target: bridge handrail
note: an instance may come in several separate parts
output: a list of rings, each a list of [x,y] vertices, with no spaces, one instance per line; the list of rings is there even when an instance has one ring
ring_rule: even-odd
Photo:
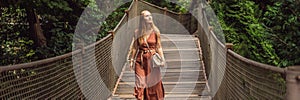
[[[258,67],[268,70],[279,73],[284,74],[285,74],[285,68],[281,68],[274,66],[258,62],[244,57],[240,55],[229,49],[227,52],[229,54],[236,58],[241,60],[242,61],[248,64]]]
[[[14,65],[0,66],[0,73],[5,71],[12,70],[21,69],[25,68],[36,67],[36,66],[52,62],[56,61],[72,56],[72,53],[78,53],[82,51],[80,49],[66,54],[65,54],[54,57],[49,58],[40,60],[27,63],[17,64]]]
[[[298,95],[300,86],[300,66],[290,66],[286,68],[281,68],[274,66],[265,64],[243,57],[240,55],[229,49],[225,48],[226,56],[226,67],[224,77],[218,91],[215,95],[214,99],[218,100],[219,99],[247,99],[251,98],[256,99],[280,99],[297,100],[300,96]],[[213,28],[209,24],[205,14],[205,9],[206,9],[203,5],[208,5],[206,0],[202,0],[201,3],[203,4],[199,12],[202,19],[200,21],[203,27],[198,27],[198,32],[200,29],[200,41],[208,44],[201,45],[203,52],[207,53],[204,59],[206,66],[206,70],[213,66],[211,65],[212,61],[217,59],[224,54],[220,54],[220,51],[216,51],[212,50],[212,49],[216,42],[217,44],[221,45],[224,44],[219,41],[221,40],[216,39],[215,34],[212,32]],[[212,53],[215,53],[220,56],[216,58],[211,57]],[[216,80],[219,79],[223,76],[217,76]],[[210,43],[209,41],[213,40],[215,39],[217,40]],[[217,66],[218,71],[220,71],[220,67]],[[220,49],[218,47],[214,47]]]
[[[97,60],[99,73],[104,72],[103,74],[108,74],[104,77],[111,80],[105,80],[105,84],[112,89],[115,85],[112,84],[116,81],[116,74],[111,64],[110,55],[106,54],[110,49],[115,32],[117,32],[129,19],[139,15],[129,15],[129,11],[136,10],[134,4],[142,3],[160,10],[160,12],[173,14],[175,16],[190,15],[184,14],[176,13],[141,0],[133,0],[130,6],[117,25],[108,36],[96,42],[66,54],[33,62],[6,66],[0,66],[0,83],[1,85],[0,98],[9,96],[11,95],[6,92],[9,91],[13,94],[23,95],[30,98],[47,96],[47,94],[53,93],[52,95],[48,95],[49,98],[55,97],[57,93],[69,94],[64,97],[72,96],[67,92],[73,93],[81,98],[84,98],[77,84],[75,79],[68,79],[73,77],[72,63],[80,63],[78,62],[70,62],[72,55],[84,54],[85,51],[94,47],[102,49],[105,48],[106,51],[98,50],[97,55],[99,55],[102,61]],[[206,65],[206,69],[211,70],[212,59],[218,59],[219,61],[223,61],[222,57],[227,56],[231,56],[226,59],[226,69],[219,66],[213,68],[218,71],[222,71],[225,70],[224,78],[225,82],[222,82],[220,88],[216,95],[215,99],[222,98],[224,96],[229,99],[238,98],[244,98],[248,97],[241,93],[239,96],[231,95],[238,91],[248,93],[248,92],[255,93],[263,90],[254,90],[261,86],[255,86],[250,84],[258,84],[263,85],[266,93],[268,96],[278,92],[278,96],[273,97],[282,99],[286,92],[288,92],[285,88],[282,88],[281,84],[272,83],[272,81],[280,81],[282,80],[268,79],[269,75],[262,73],[267,76],[258,77],[265,79],[266,83],[271,82],[270,86],[266,86],[263,82],[258,83],[258,81],[253,78],[257,78],[256,73],[242,72],[251,66],[253,70],[262,70],[269,71],[275,76],[270,78],[278,77],[276,76],[280,74],[278,79],[282,79],[281,75],[285,75],[290,78],[283,78],[293,80],[291,81],[285,81],[287,84],[287,88],[291,89],[300,85],[290,84],[290,83],[295,81],[297,76],[300,81],[299,71],[293,73],[294,69],[290,68],[290,70],[260,63],[243,57],[229,49],[225,48],[225,45],[219,40],[211,29],[205,14],[202,7],[200,15],[205,17],[199,20],[203,26],[198,24],[198,33],[201,43],[207,43],[201,45],[205,56],[204,59]],[[52,91],[52,90],[42,96],[39,96],[39,89],[44,89],[44,87],[53,84],[52,80],[60,83],[67,82],[63,85],[74,83],[66,86],[71,87],[75,89],[62,90],[60,86]],[[27,81],[34,82],[37,80],[29,80],[33,78],[41,79],[45,78],[37,75],[43,75],[46,74],[45,77],[49,78],[45,81],[30,85]],[[29,74],[21,72],[24,69],[32,69],[38,72],[46,70],[46,73],[33,73]],[[34,90],[28,90],[25,94],[14,89],[19,89],[20,86],[28,86],[28,88]],[[232,82],[237,83],[245,81],[244,84],[234,84],[228,80],[232,78],[237,78]],[[265,97],[260,94],[255,94],[252,98]],[[65,73],[71,73],[71,76],[67,75],[59,76],[54,74],[62,74]],[[238,61],[242,64],[236,64],[232,65],[232,60]],[[286,98],[294,96],[287,96],[292,94],[297,95],[296,93],[291,92],[287,94]],[[217,79],[223,79],[218,76],[213,76]],[[213,52],[212,48],[217,48],[217,50]],[[250,76],[237,76],[240,75],[249,75]],[[238,72],[229,73],[236,70]],[[272,87],[272,85],[276,85],[278,87]],[[216,75],[220,75],[220,73],[216,73]],[[46,92],[50,88],[46,88]],[[28,95],[33,92],[35,94]],[[249,88],[245,85],[250,85]],[[101,64],[107,64],[102,66]],[[18,86],[14,86],[15,83]],[[21,89],[24,90],[25,87]],[[188,28],[192,30],[192,28]],[[233,86],[237,85],[237,87]],[[241,65],[246,64],[248,65]],[[286,74],[291,73],[293,74]],[[6,81],[11,80],[13,81]]]
[[[110,37],[111,36],[110,34],[108,35],[102,39],[85,47],[81,48],[83,49],[78,49],[74,51],[61,55],[54,57],[49,58],[35,61],[27,63],[18,64],[12,65],[0,66],[0,73],[4,71],[12,70],[21,69],[34,67],[38,67],[38,65],[41,65],[56,61],[64,59],[68,57],[70,57],[75,54],[77,54],[81,52],[86,49],[88,49],[95,46],[96,45]]]

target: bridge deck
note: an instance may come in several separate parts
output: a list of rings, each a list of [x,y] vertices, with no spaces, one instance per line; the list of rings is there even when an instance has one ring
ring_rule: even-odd
[[[201,51],[199,42],[197,38],[192,35],[174,34],[162,34],[162,44],[165,58],[167,62],[166,67],[161,69],[163,83],[166,95],[166,99],[174,100],[175,99],[186,99],[199,100],[199,99],[208,100],[212,98],[209,95],[210,90],[209,89],[202,60],[201,57]],[[133,90],[135,78],[134,76],[134,72],[127,68],[123,68],[122,74],[113,94],[113,98],[118,99],[136,99],[133,95]]]

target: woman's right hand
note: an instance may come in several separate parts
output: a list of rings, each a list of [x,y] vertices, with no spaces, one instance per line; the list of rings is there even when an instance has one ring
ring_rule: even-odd
[[[131,59],[130,64],[130,70],[133,71],[133,61]]]

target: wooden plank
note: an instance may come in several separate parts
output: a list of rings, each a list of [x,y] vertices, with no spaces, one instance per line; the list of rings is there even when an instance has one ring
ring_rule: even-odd
[[[186,34],[179,33],[177,34],[161,34],[162,39],[163,38],[174,37],[196,37],[194,35]]]
[[[166,95],[165,100],[180,100],[184,99],[193,100],[201,100],[199,99],[209,100],[212,98],[207,95],[198,95],[204,92],[204,94],[209,94],[209,91],[207,87],[207,81],[205,78],[205,72],[203,68],[200,55],[200,50],[197,43],[198,39],[191,35],[185,34],[162,34],[162,44],[165,57],[167,62],[166,67],[161,69],[163,83]],[[135,100],[135,97],[132,95],[135,82],[135,76],[133,71],[129,71],[129,68],[125,68],[123,71],[123,75],[118,85],[117,84],[116,92],[114,97],[117,97],[121,99],[131,99]]]
[[[167,64],[169,62],[184,62],[187,61],[185,62],[192,61],[200,61],[200,59],[166,59]]]
[[[165,82],[179,82],[194,81],[198,81],[196,80],[202,81],[206,81],[204,79],[198,78],[190,79],[192,78],[162,78],[162,81]],[[135,78],[133,77],[131,78],[125,78],[120,81],[127,82],[134,82],[135,80]]]
[[[184,73],[195,72],[199,72],[197,73],[202,72],[205,70],[196,69],[194,70],[184,69],[168,69],[166,70],[161,70],[161,72],[165,72],[174,73]],[[134,72],[132,71],[126,71],[125,69],[124,74],[127,73],[125,74],[130,73],[134,74]]]
[[[197,66],[190,66],[192,67],[186,66],[171,66],[169,65],[163,68],[161,68],[161,72],[163,70],[170,70],[174,69],[183,70],[201,70],[204,68],[200,67],[199,66],[201,65]],[[129,67],[128,67],[124,69],[126,70],[124,71],[131,71]],[[133,70],[132,72],[134,72]]]
[[[199,54],[200,55],[199,51],[193,51],[189,50],[191,51],[165,51],[163,52],[166,59],[166,60],[173,59],[183,59],[181,60],[186,59],[200,59],[200,58]]]
[[[194,72],[187,72],[185,73],[162,73],[162,76],[165,77],[173,76],[174,77],[191,77],[192,80],[193,78],[198,76],[201,74]],[[123,77],[135,77],[135,74],[131,73],[133,74],[124,74]]]
[[[187,95],[177,95],[179,94],[175,95],[170,94],[166,95],[164,99],[167,100],[211,100],[211,96],[198,96],[197,94]],[[135,97],[131,94],[126,94],[124,95],[116,95],[120,98],[116,98],[116,100],[120,100],[118,99],[123,98],[127,100],[133,99],[131,100],[136,100]]]
[[[198,81],[194,82],[163,82],[164,86],[165,85],[171,84],[169,85],[177,84],[175,85],[182,84],[188,85],[195,84],[204,84],[207,82],[205,81]],[[120,85],[125,84],[133,85],[136,83],[132,82],[121,82],[119,83]]]
[[[203,73],[203,70],[183,70],[183,71],[178,69],[174,69],[172,70],[165,70],[161,72],[162,74],[162,80],[165,81],[177,82],[180,81],[193,81],[198,80],[205,81],[201,79],[205,77]],[[135,75],[133,71],[124,71],[124,74],[121,80],[127,81],[128,82],[133,81],[131,82],[135,81]],[[199,77],[196,77],[197,76]]]
[[[206,84],[164,84],[164,81],[163,83],[164,87],[167,88],[175,88],[173,87],[182,88],[191,87],[202,88],[206,87]],[[119,84],[119,88],[126,88],[130,87],[130,88],[134,87],[134,84]],[[195,86],[192,86],[193,85]]]
[[[161,43],[162,47],[166,49],[178,49],[191,48],[189,49],[193,48],[197,48],[196,42],[195,41],[191,42],[187,41],[188,42],[184,41],[164,41],[162,42]]]
[[[161,42],[166,42],[175,41],[179,42],[180,40],[182,42],[195,41],[198,39],[196,38],[182,38],[178,37],[174,38],[170,37],[172,38],[161,38]]]
[[[200,92],[204,91],[208,91],[206,87],[205,89],[205,85],[201,85],[200,87],[198,86],[182,87],[176,87],[175,85],[173,86],[170,85],[166,86],[164,84],[164,90],[167,92],[172,92],[170,91],[179,92],[184,92],[195,91],[200,93]],[[117,91],[133,91],[134,89],[134,87],[132,86],[130,87],[118,88]]]
[[[208,90],[194,90],[192,89],[191,91],[187,91],[172,89],[174,90],[165,90],[165,94],[173,94],[182,95],[197,94],[200,96],[206,96],[211,94],[203,95],[201,95],[203,91],[204,93],[202,94],[207,93],[209,92],[205,92]],[[131,94],[135,93],[134,92],[134,89],[133,88],[130,90],[125,90],[121,91],[123,90],[119,90],[114,94],[118,95]]]
[[[163,68],[161,68],[162,70],[167,69],[175,69],[190,70],[198,70],[196,69],[202,70],[203,68],[201,65],[199,61],[183,61],[169,60],[166,62],[166,66]],[[128,66],[127,68],[126,66],[125,71],[129,71],[130,70]]]
[[[165,52],[170,51],[199,51],[199,49],[197,48],[181,48],[179,49],[180,48],[176,49],[168,48],[170,49],[166,48],[163,48],[164,53]]]
[[[175,94],[191,94],[189,93],[199,94],[203,92],[208,92],[208,90],[204,89],[188,88],[164,88],[166,94],[172,94],[170,93]],[[117,94],[130,94],[134,93],[134,88],[125,88],[123,89],[118,89],[116,93]]]

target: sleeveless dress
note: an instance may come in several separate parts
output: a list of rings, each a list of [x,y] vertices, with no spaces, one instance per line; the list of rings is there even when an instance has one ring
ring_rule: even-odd
[[[161,75],[160,68],[153,68],[151,65],[151,58],[152,54],[149,52],[138,52],[138,53],[135,64],[135,81],[134,94],[137,99],[140,100],[144,99],[145,100],[163,100],[165,95],[163,86],[161,78]],[[156,45],[157,41],[156,39],[156,35],[153,31],[148,38],[147,41],[148,44],[150,49],[152,50],[156,50]],[[140,51],[148,50],[148,48],[145,42],[141,42],[139,46]]]

